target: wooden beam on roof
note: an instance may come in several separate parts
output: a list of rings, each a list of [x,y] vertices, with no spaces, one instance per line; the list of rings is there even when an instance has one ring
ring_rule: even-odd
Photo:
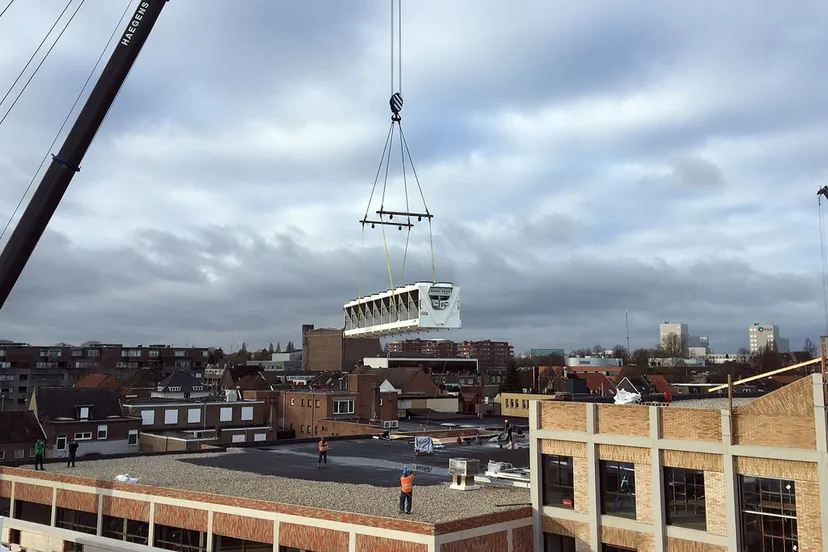
[[[737,385],[753,381],[795,369],[814,364],[822,361],[821,357],[807,361],[771,371],[735,381],[732,385]],[[729,386],[725,384],[708,389],[708,392],[715,392],[725,389]]]

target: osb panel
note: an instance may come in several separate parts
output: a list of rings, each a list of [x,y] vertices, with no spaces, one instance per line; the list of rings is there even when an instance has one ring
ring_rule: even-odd
[[[587,448],[586,443],[568,441],[543,439],[541,442],[541,454],[566,456],[576,458],[587,458]]]
[[[641,552],[649,551],[653,550],[654,544],[653,535],[613,527],[601,526],[601,542],[607,544],[624,548],[627,548]]]
[[[428,545],[421,543],[416,543],[366,535],[356,534],[356,552],[428,552]]]
[[[653,524],[652,501],[653,494],[652,481],[652,469],[650,465],[640,464],[635,464],[635,488],[636,510],[636,520],[642,523]]]
[[[98,507],[98,496],[95,494],[57,489],[56,502],[57,507],[93,513],[97,513]]]
[[[798,552],[823,552],[823,541],[820,511],[820,497],[819,484],[815,482],[803,482],[796,482],[797,525],[798,529]]]
[[[150,502],[140,501],[122,498],[116,498],[104,495],[102,503],[102,511],[103,515],[133,520],[143,522],[149,522],[150,516]]]
[[[508,550],[508,536],[507,531],[501,531],[499,532],[461,540],[442,544],[440,547],[440,552],[502,552]]]
[[[574,502],[574,511],[581,513],[589,513],[590,509],[589,504],[588,462],[587,458],[573,458],[573,465]]]
[[[194,508],[186,508],[156,503],[155,510],[155,523],[157,524],[188,529],[198,531],[206,532],[208,524],[208,511]]]
[[[598,444],[598,456],[600,460],[631,463],[651,465],[651,454],[650,449],[638,447],[620,446],[620,445]]]
[[[706,524],[707,532],[714,535],[727,536],[727,518],[726,497],[724,485],[724,473],[705,472],[704,476],[706,516]]]
[[[733,422],[734,444],[768,446],[816,450],[816,437],[815,422],[813,414],[809,417],[804,416],[792,419],[789,415],[771,415],[762,413],[746,412],[737,411],[734,415]]]
[[[785,460],[768,459],[745,457],[737,457],[735,463],[737,474],[759,477],[768,477],[782,479],[788,479],[798,481],[810,481],[814,482],[818,481],[818,465],[813,463]]]
[[[588,537],[589,525],[585,523],[554,518],[544,515],[542,518],[542,528],[543,532],[573,537],[577,539],[585,539]]]
[[[213,513],[213,533],[221,535],[249,541],[261,543],[273,543],[273,528],[274,524],[272,520],[259,519],[216,512]]]
[[[538,403],[541,410],[541,429],[572,431],[582,432],[586,432],[586,423],[587,403],[579,403],[552,401],[541,401]]]
[[[3,480],[0,483],[0,497],[11,498],[12,490],[12,482]]]
[[[650,415],[648,406],[597,404],[597,433],[648,437],[650,433]]]
[[[670,407],[661,408],[661,434],[663,439],[671,439],[716,442],[722,442],[722,420],[720,410],[704,409],[682,408],[671,406]]]
[[[512,529],[512,536],[513,552],[533,552],[533,526],[530,525]]]
[[[666,552],[728,552],[726,547],[686,540],[667,537]]]
[[[285,523],[280,523],[279,534],[279,546],[311,550],[323,550],[331,552],[348,552],[349,546],[349,533],[328,529]]]
[[[21,483],[17,483],[15,487],[15,500],[23,501],[47,505],[52,505],[53,491],[51,487]]]
[[[662,455],[662,462],[665,467],[673,467],[698,470],[709,472],[723,472],[723,460],[721,455],[705,453],[668,450],[663,450]]]

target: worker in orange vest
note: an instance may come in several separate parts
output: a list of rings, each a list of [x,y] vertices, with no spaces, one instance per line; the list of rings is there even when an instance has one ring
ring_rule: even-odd
[[[401,485],[400,504],[400,513],[411,514],[414,475],[405,467],[400,478]]]
[[[321,467],[324,458],[324,466],[327,467],[327,454],[329,446],[328,443],[324,437],[320,437],[320,440],[318,444],[319,455],[317,468]]]

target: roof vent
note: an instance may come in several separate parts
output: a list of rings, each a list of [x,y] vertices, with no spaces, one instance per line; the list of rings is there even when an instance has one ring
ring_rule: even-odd
[[[481,487],[475,483],[475,477],[479,472],[479,460],[470,458],[451,458],[449,461],[449,472],[452,477],[452,482],[449,488],[464,491],[477,489]]]

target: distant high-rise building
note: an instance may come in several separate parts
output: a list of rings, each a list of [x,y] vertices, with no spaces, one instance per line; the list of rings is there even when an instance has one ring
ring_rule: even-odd
[[[785,338],[780,337],[778,326],[773,324],[765,324],[755,323],[749,327],[749,353],[756,353],[764,348],[775,344],[777,352],[784,353],[790,352],[789,340]]]
[[[683,323],[675,323],[665,322],[659,325],[659,346],[663,346],[667,337],[671,334],[676,334],[684,345],[686,354],[690,342],[690,338],[687,324]]]

